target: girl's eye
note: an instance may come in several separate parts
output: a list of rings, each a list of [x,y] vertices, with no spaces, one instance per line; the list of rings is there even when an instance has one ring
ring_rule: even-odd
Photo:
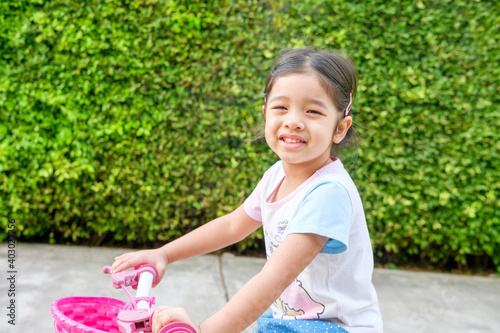
[[[287,109],[286,107],[282,106],[273,106],[272,109],[275,110],[282,111],[286,111]]]
[[[310,114],[322,115],[322,113],[318,111],[314,110],[308,110],[307,113]]]

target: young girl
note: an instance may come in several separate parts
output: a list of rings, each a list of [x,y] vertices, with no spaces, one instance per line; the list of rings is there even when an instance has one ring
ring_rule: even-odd
[[[272,69],[265,86],[265,103],[262,108],[265,119],[265,140],[280,160],[267,171],[253,192],[239,208],[158,249],[127,253],[116,258],[112,268],[114,273],[145,262],[154,265],[162,278],[168,264],[186,258],[211,252],[237,242],[262,226],[265,236],[267,261],[265,265],[223,308],[197,326],[183,308],[158,307],[153,319],[153,332],[158,332],[162,326],[174,321],[183,321],[192,325],[198,332],[209,333],[240,332],[259,318],[259,332],[346,332],[382,332],[382,322],[375,290],[371,281],[373,269],[373,255],[362,204],[355,185],[338,158],[330,155],[353,137],[351,110],[352,100],[356,93],[357,70],[349,59],[336,53],[309,49],[296,49],[285,52]],[[271,306],[273,314],[260,317]]]

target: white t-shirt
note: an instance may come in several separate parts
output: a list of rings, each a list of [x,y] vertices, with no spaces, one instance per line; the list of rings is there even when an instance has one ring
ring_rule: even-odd
[[[312,233],[328,237],[329,240],[321,252],[272,305],[274,318],[289,319],[319,319],[335,322],[353,333],[362,332],[382,332],[382,321],[376,293],[371,280],[373,272],[373,254],[361,200],[355,185],[339,159],[335,159],[332,163],[316,171],[310,178],[294,191],[284,198],[275,202],[270,202],[285,176],[281,161],[278,162],[267,171],[244,205],[245,211],[250,217],[263,223],[267,258],[271,255],[289,233]]]

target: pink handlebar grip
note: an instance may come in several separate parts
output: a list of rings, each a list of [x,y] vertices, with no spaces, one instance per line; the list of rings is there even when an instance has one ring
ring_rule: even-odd
[[[167,325],[162,328],[159,332],[160,333],[196,333],[195,329],[189,325],[185,323],[178,322],[174,322]]]

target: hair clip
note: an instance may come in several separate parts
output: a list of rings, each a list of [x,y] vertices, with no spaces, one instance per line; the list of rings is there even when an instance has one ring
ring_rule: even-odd
[[[350,101],[346,109],[345,110],[345,116],[348,116],[350,112],[352,104],[352,93],[350,93]]]

